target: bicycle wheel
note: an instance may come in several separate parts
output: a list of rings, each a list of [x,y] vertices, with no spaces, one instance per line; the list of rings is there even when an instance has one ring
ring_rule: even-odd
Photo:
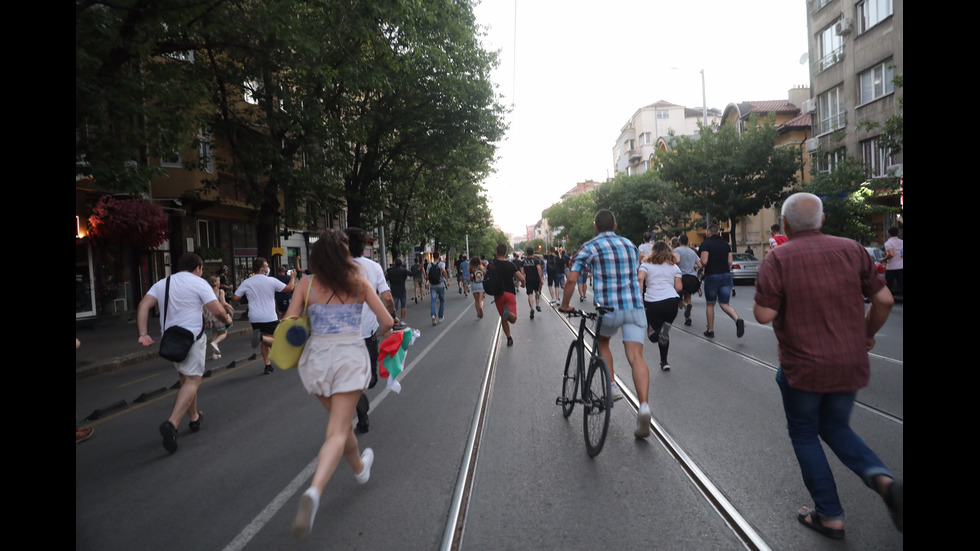
[[[581,367],[584,362],[582,349],[578,345],[578,341],[573,341],[570,346],[566,360],[562,386],[562,409],[564,417],[567,419],[573,410],[578,390],[579,373],[583,371]]]
[[[583,429],[588,454],[592,457],[596,456],[602,449],[608,428],[612,403],[609,393],[610,376],[606,362],[600,356],[592,356],[585,384],[586,395],[584,404]]]

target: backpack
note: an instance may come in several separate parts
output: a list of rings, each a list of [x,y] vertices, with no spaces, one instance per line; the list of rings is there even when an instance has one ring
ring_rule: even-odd
[[[438,263],[434,262],[430,266],[428,272],[428,280],[431,285],[438,285],[442,283],[442,271]]]
[[[499,274],[499,270],[496,267],[496,262],[491,262],[488,267],[483,279],[484,292],[491,296],[497,296],[503,294],[503,289]]]

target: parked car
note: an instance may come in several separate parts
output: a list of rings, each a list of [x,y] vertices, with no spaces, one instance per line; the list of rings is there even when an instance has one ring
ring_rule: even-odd
[[[745,253],[733,253],[733,263],[731,267],[732,276],[736,284],[742,281],[746,281],[750,283],[754,282],[757,276],[760,261],[752,255]]]

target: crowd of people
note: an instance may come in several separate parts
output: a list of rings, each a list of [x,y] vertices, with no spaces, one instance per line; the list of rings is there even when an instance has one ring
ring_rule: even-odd
[[[283,268],[272,278],[267,260],[258,257],[253,264],[254,273],[231,294],[233,301],[247,302],[253,349],[261,346],[264,373],[274,372],[269,355],[278,321],[307,309],[311,330],[297,368],[304,388],[320,402],[328,415],[326,434],[310,486],[301,496],[291,532],[301,540],[310,533],[324,489],[343,457],[359,483],[367,483],[375,454],[371,448],[360,449],[356,434],[369,432],[368,401],[364,392],[377,384],[379,341],[406,327],[408,280],[412,279],[414,304],[428,300],[432,326],[444,321],[447,290],[453,283],[465,300],[472,298],[477,320],[484,319],[487,299],[496,307],[508,347],[514,346],[513,327],[517,322],[519,288],[526,294],[530,321],[535,319],[544,293],[559,312],[572,312],[575,294],[583,303],[591,286],[594,303],[613,308],[603,319],[597,342],[611,374],[610,395],[614,401],[624,397],[615,380],[611,339],[620,333],[638,400],[635,438],[646,438],[651,433],[650,374],[644,355],[644,340],[658,345],[660,370],[670,372],[668,355],[673,324],[682,311],[685,326],[692,325],[693,294],[705,297],[706,340],[715,337],[715,303],[733,321],[737,339],[745,335],[745,322],[730,303],[734,283],[731,276],[732,250],[715,224],[706,227],[706,239],[695,249],[684,234],[667,241],[648,231],[639,245],[617,234],[616,216],[605,208],[594,215],[595,236],[570,255],[557,246],[542,254],[530,248],[509,258],[507,243],[499,243],[492,258],[462,254],[451,261],[437,253],[413,258],[410,264],[396,257],[387,272],[375,261],[362,257],[366,236],[362,229],[325,230],[311,249],[308,270]],[[853,241],[821,235],[822,205],[816,196],[796,193],[784,203],[781,225],[773,225],[768,254],[759,271],[752,314],[760,324],[772,323],[779,347],[780,367],[775,379],[782,396],[789,435],[815,507],[798,510],[798,522],[832,539],[843,539],[843,512],[820,440],[884,499],[898,529],[902,530],[903,486],[849,426],[849,413],[857,391],[868,384],[868,353],[891,308],[892,296],[863,247]],[[196,401],[208,349],[219,359],[221,343],[233,323],[234,310],[224,297],[230,288],[222,272],[204,279],[201,257],[189,252],[179,259],[175,274],[156,283],[138,305],[139,344],[150,347],[155,341],[147,332],[147,319],[152,308],[160,307],[164,335],[177,326],[194,337],[186,359],[174,363],[181,382],[170,417],[158,426],[164,449],[176,453],[178,428],[186,415],[190,432],[202,430],[203,414]],[[809,267],[832,258],[841,268],[833,281],[816,281]],[[888,259],[898,272],[888,279],[901,283],[902,242],[896,237],[888,243]],[[76,442],[92,436],[76,429]],[[829,284],[836,292],[817,292]],[[863,305],[865,296],[871,305],[866,314]]]

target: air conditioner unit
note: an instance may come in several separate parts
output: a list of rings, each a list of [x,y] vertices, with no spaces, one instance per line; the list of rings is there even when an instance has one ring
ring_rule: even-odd
[[[811,138],[806,140],[805,144],[807,152],[811,153],[819,149],[820,145],[819,138]]]
[[[886,172],[890,175],[895,177],[902,178],[903,176],[903,163],[898,163],[893,165],[889,165],[886,169]]]
[[[803,100],[802,109],[802,113],[806,114],[810,114],[816,112],[816,103],[813,99]]]
[[[835,31],[837,35],[845,35],[849,33],[852,29],[852,25],[851,21],[847,18],[843,18],[835,23]]]

